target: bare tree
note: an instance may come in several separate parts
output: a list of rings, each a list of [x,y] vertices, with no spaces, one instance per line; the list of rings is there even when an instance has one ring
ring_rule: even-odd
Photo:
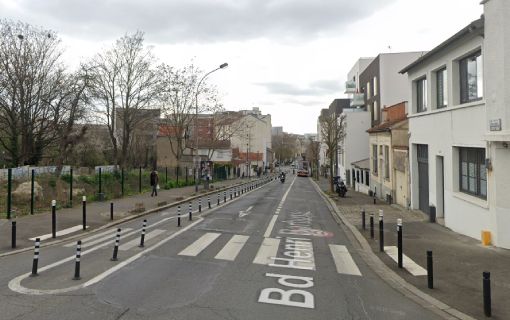
[[[209,132],[208,151],[208,158],[212,159],[216,150],[221,146],[223,142],[229,142],[233,137],[237,135],[242,131],[245,126],[241,120],[242,116],[239,112],[220,111],[214,113],[211,118]]]
[[[320,152],[320,143],[317,141],[315,141],[311,138],[309,138],[307,142],[306,151],[307,158],[309,159],[312,168],[314,167],[316,168],[315,172],[317,181],[319,178],[319,173],[318,175],[319,169],[317,164],[318,164]]]
[[[333,180],[333,170],[335,155],[337,154],[340,141],[342,141],[346,135],[345,124],[345,115],[339,115],[333,112],[328,111],[321,114],[319,118],[319,123],[321,132],[322,142],[326,145],[328,149],[328,153],[330,169],[330,191],[334,193]]]
[[[86,118],[87,114],[88,99],[86,92],[90,79],[87,70],[82,69],[73,74],[66,75],[56,96],[48,103],[52,109],[53,117],[53,131],[55,134],[56,160],[57,172],[60,173],[65,160],[73,151],[76,145],[82,141],[88,129],[88,125],[84,125],[78,130],[76,130],[76,124]]]
[[[196,113],[213,113],[222,109],[218,103],[216,90],[203,83],[197,92],[197,87],[202,71],[192,64],[190,64],[180,69],[171,67],[167,65],[161,65],[159,69],[160,84],[159,89],[159,95],[167,133],[169,140],[172,154],[176,157],[177,161],[180,162],[187,146],[194,146],[195,142],[191,137]],[[196,97],[200,96],[197,111]],[[199,132],[195,132],[192,134],[199,134]]]
[[[126,35],[116,41],[115,45],[110,49],[96,55],[89,63],[88,67],[91,71],[91,90],[90,94],[95,104],[99,109],[95,110],[102,115],[108,129],[116,162],[122,167],[126,167],[129,154],[133,139],[133,131],[146,120],[140,116],[144,109],[154,108],[152,103],[156,102],[158,77],[153,67],[155,59],[150,50],[144,47],[144,34],[140,31],[130,35]]]
[[[53,143],[57,135],[53,129],[55,115],[51,103],[59,94],[66,77],[61,60],[60,40],[53,31],[36,28],[24,23],[0,19],[0,143],[8,155],[11,165],[36,164],[40,161],[47,147]]]
[[[296,136],[294,135],[283,132],[280,134],[272,136],[272,147],[275,151],[275,156],[278,161],[286,161],[294,158],[298,151],[296,147]]]

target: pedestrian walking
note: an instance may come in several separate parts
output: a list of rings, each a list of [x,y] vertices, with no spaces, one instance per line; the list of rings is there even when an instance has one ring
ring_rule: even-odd
[[[157,192],[159,185],[158,186],[159,180],[158,173],[155,168],[154,168],[150,175],[150,184],[152,188],[152,190],[151,197],[156,196],[157,196]]]

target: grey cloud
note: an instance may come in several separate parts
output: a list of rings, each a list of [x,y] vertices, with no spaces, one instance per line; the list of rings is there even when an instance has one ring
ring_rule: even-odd
[[[304,87],[297,86],[293,84],[284,82],[272,82],[256,83],[256,85],[264,87],[268,93],[281,95],[298,96],[320,96],[325,95],[336,94],[341,93],[341,88],[340,81],[336,80],[321,80],[310,83],[308,86]]]
[[[259,38],[266,38],[282,40],[298,40],[316,37],[325,34],[340,34],[345,26],[352,22],[366,17],[395,0],[382,1],[378,0],[240,0],[115,0],[108,1],[100,0],[47,0],[41,1],[19,0],[16,7],[21,8],[19,11],[10,6],[0,3],[0,10],[3,16],[23,20],[32,24],[53,28],[58,32],[82,38],[99,39],[106,37],[117,37],[127,32],[142,30],[146,32],[148,39],[155,42],[172,42],[195,41],[206,42],[243,40]]]

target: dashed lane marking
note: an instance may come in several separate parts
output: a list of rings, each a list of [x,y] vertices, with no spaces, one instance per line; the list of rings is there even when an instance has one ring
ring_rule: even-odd
[[[423,276],[427,275],[427,271],[422,267],[416,263],[411,259],[405,255],[403,253],[403,267],[408,271],[414,276]],[[384,249],[387,254],[396,262],[398,262],[398,250],[396,246],[385,246]]]
[[[253,261],[254,264],[260,264],[267,265],[273,262],[273,258],[277,256],[277,254],[280,242],[280,239],[270,238],[264,238],[262,243]]]

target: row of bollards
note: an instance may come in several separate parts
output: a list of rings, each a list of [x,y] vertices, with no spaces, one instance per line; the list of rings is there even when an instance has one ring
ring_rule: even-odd
[[[80,280],[81,260],[82,251],[81,250],[82,242],[78,239],[76,246],[75,264],[73,280]],[[41,243],[40,238],[35,238],[34,251],[31,276],[38,276],[38,265]],[[261,185],[257,183],[241,186],[230,190],[230,197],[235,196],[253,189]],[[111,261],[118,261],[118,255],[121,232],[121,228],[118,228],[116,232],[113,253]],[[56,238],[56,201],[52,200],[52,237]],[[145,244],[145,240],[147,225],[147,219],[144,218],[141,233],[139,247],[143,248]],[[83,228],[86,229],[86,197],[84,196],[82,200],[82,210]],[[16,248],[16,221],[12,221],[12,247]],[[177,224],[179,228],[181,225],[181,207],[177,206]],[[189,202],[189,220],[192,221],[192,202]],[[110,204],[110,219],[113,220],[113,201]],[[198,209],[201,213],[201,198],[198,199]],[[210,196],[208,196],[208,207],[211,208]],[[224,201],[226,201],[226,191],[224,191]],[[218,192],[218,206],[220,201],[219,199],[220,195]]]
[[[483,301],[484,315],[487,317],[491,317],[492,313],[491,304],[490,272],[483,272],[482,275],[483,297]],[[403,269],[403,228],[402,219],[398,217],[397,222],[397,264],[398,268]],[[426,251],[427,286],[430,290],[434,288],[433,252],[430,249]],[[384,253],[384,217],[383,210],[379,210],[379,251]],[[370,238],[374,240],[374,214],[370,213],[369,224]],[[361,218],[362,230],[366,230],[366,213],[363,208],[361,211]]]

